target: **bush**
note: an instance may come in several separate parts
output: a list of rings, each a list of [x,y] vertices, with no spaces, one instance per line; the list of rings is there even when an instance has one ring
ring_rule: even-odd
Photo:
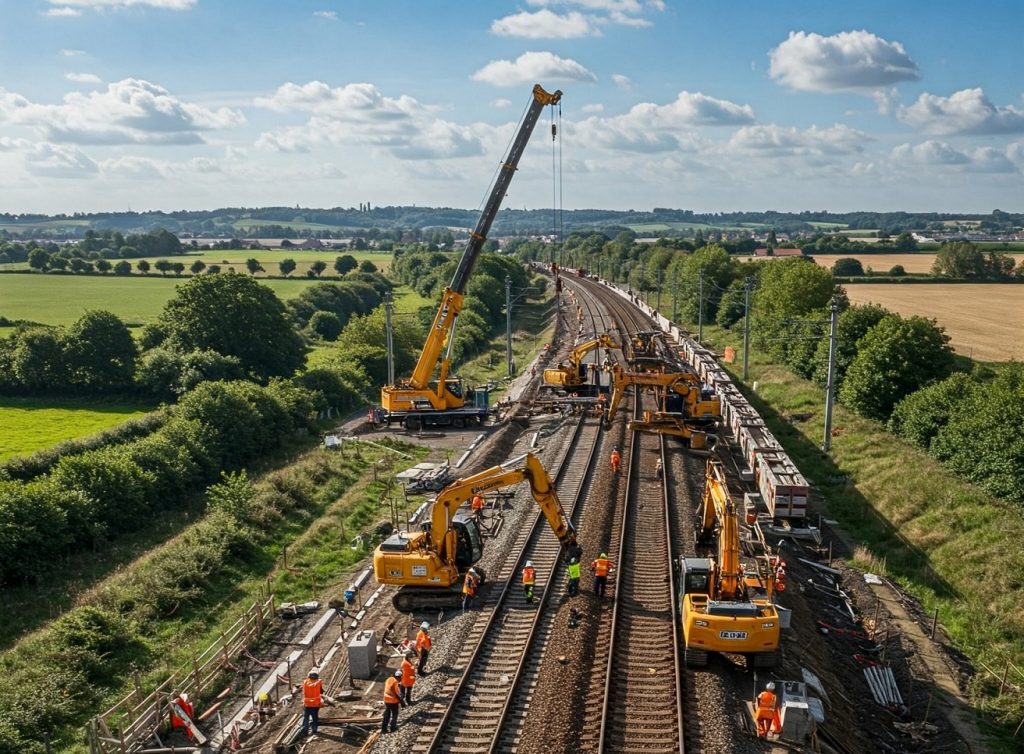
[[[895,277],[905,276],[906,274],[905,268],[901,265],[897,264],[890,268],[888,275]]]
[[[336,341],[343,329],[342,322],[335,313],[323,311],[318,311],[314,313],[309,322],[309,329],[321,339],[330,342]]]
[[[865,273],[861,261],[855,258],[840,258],[832,265],[832,274],[837,277],[842,276],[863,276]]]

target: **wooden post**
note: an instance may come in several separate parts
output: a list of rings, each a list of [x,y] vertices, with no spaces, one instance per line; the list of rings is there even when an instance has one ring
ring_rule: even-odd
[[[829,543],[828,565],[831,569],[832,565],[832,550],[833,544],[831,539],[830,538]]]
[[[880,604],[880,597],[876,596],[876,603],[874,612],[873,625],[873,637],[877,635],[878,627],[878,616]]]
[[[288,552],[288,548],[286,544],[282,549],[283,567],[286,571],[288,568],[288,557],[287,559]]]
[[[1009,662],[1008,659],[1001,678],[998,696],[1001,697],[1004,690],[1006,679],[1009,669]]]
[[[193,671],[192,674],[193,680],[193,684],[196,690],[197,696],[200,688],[199,668],[197,657],[193,651],[192,656]]]
[[[922,724],[926,724],[927,722],[934,695],[934,690],[929,693],[929,697],[924,716]]]
[[[43,740],[46,754],[52,754],[52,749],[50,741],[50,736],[49,732],[43,732]]]
[[[939,610],[937,606],[933,618],[933,622],[930,634],[930,638],[933,639],[935,638]]]

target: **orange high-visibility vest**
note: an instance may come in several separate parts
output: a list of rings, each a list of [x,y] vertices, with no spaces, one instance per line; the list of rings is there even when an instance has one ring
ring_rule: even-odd
[[[303,701],[304,707],[314,708],[312,707],[322,707],[322,693],[323,685],[320,679],[315,680],[308,678],[303,681]]]
[[[524,585],[531,585],[535,584],[535,569],[531,566],[524,568],[522,576],[522,580]]]
[[[401,666],[402,674],[401,686],[411,687],[415,684],[416,671],[414,666],[408,659],[404,659]]]
[[[472,498],[472,510],[477,511],[484,509],[485,501],[481,496],[477,495]]]
[[[757,700],[757,719],[772,719],[775,713],[776,697],[771,691],[765,690],[758,695]]]
[[[592,562],[591,567],[593,569],[596,576],[607,576],[610,568],[610,561],[606,558],[601,558],[599,557]]]
[[[477,580],[471,573],[467,572],[464,582],[463,589],[463,593],[474,597],[477,584]]]
[[[424,650],[424,649],[430,651],[432,643],[431,638],[424,629],[420,629],[417,635],[415,645],[418,652]]]
[[[393,675],[388,677],[384,687],[384,702],[391,704],[398,704],[400,701],[399,683],[397,678]]]
[[[190,702],[185,701],[179,697],[175,700],[178,706],[187,714],[189,718],[193,718],[194,708]],[[187,727],[185,721],[178,716],[175,711],[172,711],[172,728],[183,728]]]
[[[614,467],[620,464],[621,458],[619,451],[613,451],[611,454],[611,462]]]

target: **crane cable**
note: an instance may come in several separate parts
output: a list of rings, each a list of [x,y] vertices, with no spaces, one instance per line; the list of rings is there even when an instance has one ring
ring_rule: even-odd
[[[552,208],[553,212],[552,223],[552,229],[555,240],[552,251],[552,262],[557,261],[561,267],[560,253],[564,239],[562,192],[562,155],[561,140],[556,138],[561,131],[561,101],[556,105],[551,105],[552,115],[551,129],[552,143]]]

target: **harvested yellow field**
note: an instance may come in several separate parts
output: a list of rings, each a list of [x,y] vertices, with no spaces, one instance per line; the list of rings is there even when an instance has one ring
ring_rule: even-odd
[[[830,269],[839,258],[854,258],[860,260],[866,272],[869,266],[874,273],[885,274],[895,265],[902,265],[907,273],[930,273],[936,254],[928,253],[861,254],[853,253],[851,254],[825,255],[817,255],[812,258],[819,265]],[[1010,253],[1016,260],[1016,265],[1020,266],[1024,260],[1024,253]]]
[[[854,284],[845,286],[850,301],[856,304],[875,303],[904,316],[919,315],[935,319],[951,338],[950,343],[958,353],[982,361],[1024,360],[1024,289],[1024,285],[1012,284]]]

